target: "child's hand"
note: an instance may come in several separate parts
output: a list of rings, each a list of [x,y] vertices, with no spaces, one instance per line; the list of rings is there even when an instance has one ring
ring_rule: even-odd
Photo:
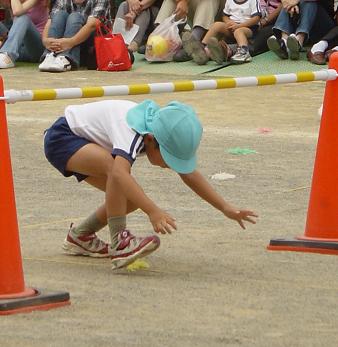
[[[240,24],[236,23],[231,24],[229,27],[229,31],[230,29],[233,33],[236,29],[240,28]]]
[[[231,30],[232,27],[237,24],[237,23],[232,20],[229,19],[229,21],[228,19],[225,23],[225,29]]]
[[[176,227],[175,219],[172,217],[167,213],[160,209],[159,209],[149,214],[149,218],[153,226],[155,232],[164,234],[168,233],[170,234],[175,230],[177,230],[177,225]]]
[[[240,226],[244,229],[246,229],[243,221],[245,221],[249,222],[253,224],[256,224],[256,221],[252,218],[250,217],[258,217],[258,215],[252,211],[246,210],[229,210],[224,212],[224,214],[229,218],[234,220],[238,222]]]

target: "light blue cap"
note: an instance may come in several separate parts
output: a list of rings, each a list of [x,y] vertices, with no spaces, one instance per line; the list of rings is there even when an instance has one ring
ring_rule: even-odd
[[[177,101],[173,101],[164,107],[161,107],[151,100],[146,100],[129,110],[127,114],[127,121],[128,125],[141,135],[152,133],[159,144],[161,154],[163,159],[168,166],[176,172],[184,174],[193,172],[195,170],[197,161],[196,154],[201,138],[203,129],[201,124],[193,108]]]

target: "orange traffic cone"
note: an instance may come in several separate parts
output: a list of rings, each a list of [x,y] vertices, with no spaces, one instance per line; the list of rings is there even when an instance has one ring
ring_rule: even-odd
[[[327,81],[325,91],[322,116],[319,134],[310,195],[305,234],[290,240],[286,239],[272,239],[267,249],[272,250],[295,251],[321,253],[326,254],[338,254],[338,76],[335,80]],[[329,63],[329,68],[338,71],[338,52],[331,55]]]
[[[6,116],[5,101],[0,99],[0,233],[1,237],[0,250],[0,315],[10,314],[35,310],[42,310],[65,305],[70,304],[68,292],[52,292],[46,293],[34,288],[26,288],[24,282],[21,254],[19,239],[15,200],[10,154]],[[4,96],[3,82],[0,76],[0,96]]]

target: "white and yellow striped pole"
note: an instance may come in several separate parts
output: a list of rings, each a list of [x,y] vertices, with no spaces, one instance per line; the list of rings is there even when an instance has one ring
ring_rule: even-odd
[[[270,85],[291,83],[335,80],[337,77],[337,71],[333,69],[328,69],[317,71],[307,71],[295,73],[256,76],[248,77],[226,78],[207,80],[194,80],[170,82],[158,83],[140,84],[109,86],[104,86],[73,88],[47,89],[23,90],[5,90],[4,97],[0,98],[9,103],[13,103],[21,101],[35,101],[65,99],[90,98],[99,97],[114,96],[135,95],[161,93],[184,92],[198,90],[207,90]]]

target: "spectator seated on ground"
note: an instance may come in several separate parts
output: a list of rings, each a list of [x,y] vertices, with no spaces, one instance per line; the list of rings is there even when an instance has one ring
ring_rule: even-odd
[[[93,38],[97,24],[102,20],[110,20],[110,4],[109,0],[56,0],[52,8],[50,15],[43,32],[43,42],[45,50],[41,58],[42,63],[38,66],[40,71],[51,72],[63,72],[78,68],[80,64],[81,45],[86,43]]]
[[[48,17],[48,8],[46,0],[26,0],[22,2],[19,0],[11,0],[11,7],[13,15],[13,23],[6,36],[6,27],[2,25],[2,34],[5,34],[5,40],[0,49],[0,68],[4,69],[14,67],[17,60],[31,62],[38,62],[41,55],[44,49],[42,42],[41,34]]]
[[[309,37],[310,31],[315,21],[318,5],[316,1],[301,0],[295,5],[291,4],[286,6],[282,0],[283,8],[280,13],[273,28],[274,35],[270,36],[267,41],[267,44],[270,50],[276,54],[279,58],[284,59],[298,60],[300,56],[300,52],[305,42]]]
[[[294,60],[299,59],[299,52],[302,50],[305,43],[310,44],[318,41],[335,26],[334,19],[334,0],[282,0],[282,4],[283,8],[278,17],[273,29],[274,33],[268,40],[269,49],[282,59],[290,58]]]
[[[258,0],[249,0],[240,2],[236,0],[227,0],[223,11],[224,14],[221,22],[215,22],[208,31],[201,42],[197,41],[193,36],[188,33],[184,34],[183,39],[183,44],[186,50],[190,50],[193,58],[196,63],[201,65],[207,63],[210,58],[220,64],[227,60],[229,56],[228,47],[225,42],[234,42],[238,45],[236,52],[231,58],[232,63],[243,63],[251,61],[248,44],[250,39],[254,37],[258,30],[258,25],[262,16]],[[219,37],[224,38],[223,45],[218,42]]]
[[[260,3],[262,14],[262,16],[259,22],[259,26],[256,35],[248,40],[248,45],[250,54],[252,57],[265,52],[269,50],[268,49],[266,41],[273,33],[272,28],[279,13],[282,7],[280,0],[270,1],[265,0],[261,0]],[[236,52],[238,48],[237,43],[230,43],[234,41],[229,41],[229,44],[222,37],[219,41],[217,37],[209,39],[209,46],[207,50],[207,54],[211,55],[213,60],[220,64],[226,62],[231,59]]]
[[[163,0],[128,0],[121,3],[119,7],[117,12],[116,17],[124,19],[126,22],[126,30],[130,30],[134,23],[140,27],[137,33],[132,42],[128,45],[128,49],[135,53],[138,50],[140,46],[145,44],[147,40],[148,35],[154,30],[154,22],[156,17],[158,13]]]
[[[201,41],[208,30],[215,20],[216,15],[219,13],[219,9],[224,7],[225,0],[164,0],[154,24],[159,24],[163,22],[163,20],[175,13],[177,20],[187,18],[187,22],[192,29],[191,35],[198,41]],[[184,48],[180,50],[174,55],[173,60],[177,62],[184,62],[192,59],[191,53],[187,47],[183,46]],[[179,26],[181,33],[186,25],[185,24]]]
[[[323,65],[327,63],[331,54],[338,51],[338,10],[336,10],[335,17],[336,25],[323,36],[320,41],[313,45],[307,54],[308,60],[313,63],[319,65]]]
[[[9,30],[11,27],[13,20],[11,10],[11,5],[9,0],[4,0],[0,1],[0,47],[2,46],[6,39],[7,39]]]

